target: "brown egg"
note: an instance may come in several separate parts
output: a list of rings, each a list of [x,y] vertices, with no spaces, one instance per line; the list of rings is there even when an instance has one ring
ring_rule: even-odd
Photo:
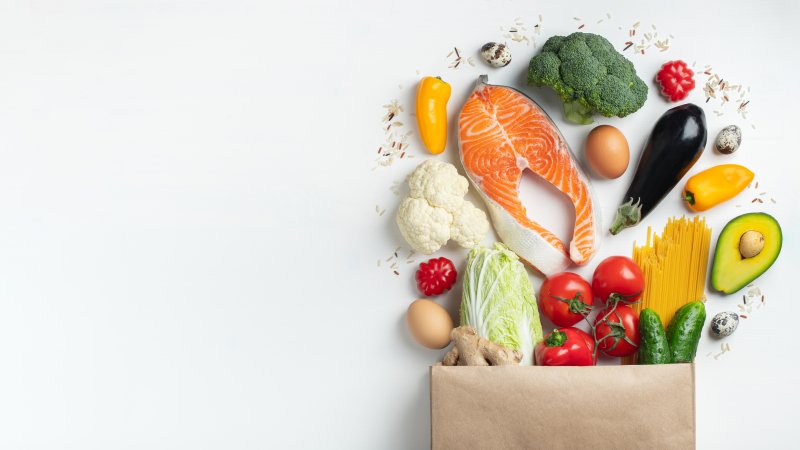
[[[433,301],[426,299],[418,299],[411,303],[407,312],[407,324],[411,334],[419,344],[432,349],[440,349],[446,347],[450,342],[450,334],[454,326],[453,321],[448,312],[441,306]]]
[[[593,170],[598,176],[606,178],[613,179],[620,177],[627,169],[629,162],[629,148],[627,140],[621,131],[614,127],[609,125],[601,125],[594,128],[587,137],[585,147],[587,161]]]

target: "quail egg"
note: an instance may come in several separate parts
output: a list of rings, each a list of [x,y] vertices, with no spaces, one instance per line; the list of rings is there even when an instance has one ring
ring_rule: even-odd
[[[511,52],[507,45],[494,42],[490,42],[482,46],[480,54],[484,60],[493,67],[500,68],[508,65],[512,58]]]
[[[711,321],[711,332],[716,337],[725,337],[730,335],[737,329],[739,322],[739,317],[737,313],[733,312],[722,312],[715,315]]]
[[[715,143],[715,147],[721,154],[732,154],[739,148],[742,138],[742,133],[740,128],[735,125],[729,125],[721,130],[716,139]]]

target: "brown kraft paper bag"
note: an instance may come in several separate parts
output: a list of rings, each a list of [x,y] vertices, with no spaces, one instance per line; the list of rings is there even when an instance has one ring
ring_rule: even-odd
[[[431,447],[437,449],[695,449],[695,381],[693,364],[670,364],[664,365],[573,367],[506,366],[498,367],[431,367]]]

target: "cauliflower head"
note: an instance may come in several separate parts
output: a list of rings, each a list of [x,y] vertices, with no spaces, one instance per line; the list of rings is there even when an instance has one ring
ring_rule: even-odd
[[[404,238],[416,252],[429,255],[435,252],[452,239],[465,248],[472,248],[482,241],[489,229],[489,224],[485,213],[463,198],[468,190],[469,184],[466,178],[458,174],[456,167],[451,164],[435,160],[426,160],[417,167],[408,179],[409,192],[399,206],[396,221]]]

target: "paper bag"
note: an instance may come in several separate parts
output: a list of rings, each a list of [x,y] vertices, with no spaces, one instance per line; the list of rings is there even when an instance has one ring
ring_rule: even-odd
[[[694,366],[690,363],[665,365],[574,367],[509,366],[501,367],[431,367],[431,445],[433,449],[689,449],[695,448],[695,401]]]

